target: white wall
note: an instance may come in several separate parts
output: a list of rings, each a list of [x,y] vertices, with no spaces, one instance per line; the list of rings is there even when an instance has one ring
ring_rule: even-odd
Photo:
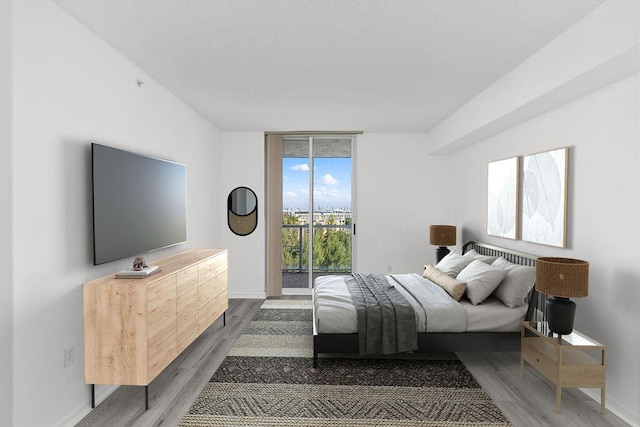
[[[424,134],[374,134],[366,133],[357,137],[356,168],[357,197],[356,228],[356,249],[355,268],[361,272],[387,272],[391,264],[391,272],[411,272],[422,273],[425,263],[435,263],[435,247],[429,245],[429,225],[439,223],[448,223],[449,203],[450,198],[447,182],[452,178],[447,157],[423,155],[426,151]]]
[[[215,154],[219,137],[217,129],[49,0],[22,0],[14,2],[13,38],[14,60],[12,205],[14,214],[13,286],[14,304],[13,329],[13,424],[21,426],[71,425],[90,410],[89,389],[83,378],[82,301],[82,282],[125,268],[131,260],[123,260],[96,267],[92,266],[90,162],[90,142],[97,142],[184,163],[188,169],[188,244],[148,254],[150,260],[190,247],[213,247],[218,241],[218,224],[224,219],[214,207],[221,197],[217,186],[221,161]],[[75,347],[75,363],[63,369],[64,347]],[[137,87],[136,78],[145,81],[143,87]],[[106,387],[99,387],[98,392],[104,394]]]
[[[11,148],[12,134],[12,64],[11,33],[12,3],[8,1],[0,1],[0,197],[3,207],[0,211],[0,269],[3,277],[0,283],[0,344],[0,364],[3,368],[0,374],[0,425],[12,425],[12,378],[13,366],[12,357],[13,325],[12,280],[13,270],[12,239],[11,178],[12,164],[11,160],[12,152]]]
[[[224,160],[220,166],[220,173],[222,178],[219,184],[220,195],[216,201],[215,209],[218,215],[223,218],[220,222],[219,241],[220,246],[229,249],[229,268],[228,275],[230,298],[264,298],[266,294],[264,289],[265,281],[265,206],[264,193],[265,187],[264,132],[222,132],[220,148],[216,153],[216,157]],[[240,186],[250,187],[256,194],[258,199],[258,225],[254,232],[246,236],[239,236],[231,232],[227,224],[227,197],[232,190]]]
[[[459,192],[452,202],[451,216],[458,225],[464,227],[464,240],[476,239],[539,255],[579,258],[590,262],[589,297],[577,299],[576,329],[607,345],[607,407],[635,424],[640,424],[639,406],[640,394],[640,366],[637,355],[640,351],[640,336],[637,331],[640,318],[638,307],[640,300],[640,253],[638,243],[640,236],[639,119],[639,77],[632,76],[485,140],[452,156],[452,163],[456,168],[454,183]],[[568,215],[567,224],[568,242],[566,250],[487,236],[486,231],[487,187],[486,178],[487,162],[507,157],[530,154],[565,146],[569,146]]]

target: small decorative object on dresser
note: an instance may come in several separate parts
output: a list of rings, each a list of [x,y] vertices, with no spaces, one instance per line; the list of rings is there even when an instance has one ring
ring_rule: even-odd
[[[561,395],[563,387],[596,388],[601,388],[601,413],[605,412],[606,358],[606,346],[597,342],[582,334],[575,331],[567,335],[559,335],[552,332],[547,322],[523,321],[521,331],[521,355],[520,378],[524,376],[524,361],[528,363],[556,385],[556,412],[559,413],[561,409]]]
[[[144,257],[136,257],[134,260],[131,268],[120,271],[115,276],[116,279],[139,279],[147,277],[157,273],[161,271],[158,265],[148,266]]]
[[[145,259],[142,257],[136,257],[133,262],[133,270],[138,271],[142,270],[146,267],[148,266]]]
[[[436,249],[437,262],[439,262],[451,251],[445,246],[454,246],[456,243],[456,227],[451,225],[430,225],[430,245],[440,246]]]
[[[588,293],[588,271],[589,263],[582,260],[566,258],[539,257],[536,264],[536,291],[547,295],[546,304],[546,309],[548,324],[551,331],[561,335],[566,335],[572,333],[576,304],[568,298],[575,297],[586,297]]]

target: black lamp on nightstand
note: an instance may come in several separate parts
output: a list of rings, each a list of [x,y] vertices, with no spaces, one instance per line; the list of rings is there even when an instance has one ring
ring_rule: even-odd
[[[437,263],[451,251],[445,246],[455,246],[456,242],[456,227],[451,225],[430,225],[430,244],[433,245],[439,246],[436,251]]]
[[[549,329],[559,335],[565,335],[572,334],[576,304],[568,298],[575,297],[586,297],[588,293],[588,277],[589,263],[582,260],[565,258],[541,257],[536,260],[536,280],[535,287],[537,291],[547,295],[546,304],[547,318]]]

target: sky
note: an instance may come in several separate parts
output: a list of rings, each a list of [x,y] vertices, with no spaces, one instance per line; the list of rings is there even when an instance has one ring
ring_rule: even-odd
[[[351,158],[314,158],[314,203],[316,208],[342,208],[351,209]],[[283,209],[290,209],[308,210],[309,202],[309,158],[283,158]]]

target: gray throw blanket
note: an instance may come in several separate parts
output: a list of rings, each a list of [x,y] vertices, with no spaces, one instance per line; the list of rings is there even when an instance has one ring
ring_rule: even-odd
[[[345,277],[347,286],[357,311],[360,354],[389,354],[417,350],[418,344],[414,312],[409,302],[380,274],[354,274]]]

